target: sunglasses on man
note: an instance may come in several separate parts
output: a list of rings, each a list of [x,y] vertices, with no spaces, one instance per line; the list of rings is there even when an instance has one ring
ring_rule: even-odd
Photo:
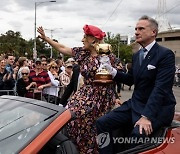
[[[41,65],[41,62],[37,62],[34,64],[38,65]]]

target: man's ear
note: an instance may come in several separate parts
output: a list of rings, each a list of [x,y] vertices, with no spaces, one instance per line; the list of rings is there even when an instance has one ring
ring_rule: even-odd
[[[154,29],[152,32],[154,37],[155,36],[157,35],[157,31]]]

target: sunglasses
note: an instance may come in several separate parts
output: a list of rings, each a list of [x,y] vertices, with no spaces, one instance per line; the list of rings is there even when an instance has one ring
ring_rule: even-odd
[[[58,67],[54,66],[56,67],[53,66],[50,68],[54,69],[58,69]]]
[[[41,62],[36,62],[36,65],[41,65]]]
[[[28,73],[21,73],[22,75],[26,75],[27,77]]]
[[[47,66],[47,64],[42,64],[42,66]]]

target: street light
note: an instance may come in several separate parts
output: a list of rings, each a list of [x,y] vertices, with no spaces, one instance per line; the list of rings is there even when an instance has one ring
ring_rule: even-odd
[[[51,39],[53,39],[53,34],[52,36],[53,31],[60,29],[64,29],[62,28],[55,28],[53,29],[43,29],[45,30],[49,30],[51,34]],[[50,58],[54,57],[53,56],[52,45],[51,47],[51,53]]]
[[[50,1],[46,1],[40,2],[35,2],[35,18],[34,31],[34,44],[33,57],[35,59],[37,59],[37,55],[36,44],[36,10],[37,6],[43,3],[52,2],[57,2],[54,0]]]

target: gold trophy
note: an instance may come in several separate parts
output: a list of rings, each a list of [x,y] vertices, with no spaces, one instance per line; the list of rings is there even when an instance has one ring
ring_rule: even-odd
[[[95,78],[93,82],[99,84],[113,83],[112,76],[104,67],[103,69],[103,64],[107,63],[111,65],[110,60],[108,56],[112,51],[112,46],[109,44],[97,44],[95,47],[98,54],[101,55],[100,60],[101,63],[99,68],[98,68],[97,72],[95,76]]]

